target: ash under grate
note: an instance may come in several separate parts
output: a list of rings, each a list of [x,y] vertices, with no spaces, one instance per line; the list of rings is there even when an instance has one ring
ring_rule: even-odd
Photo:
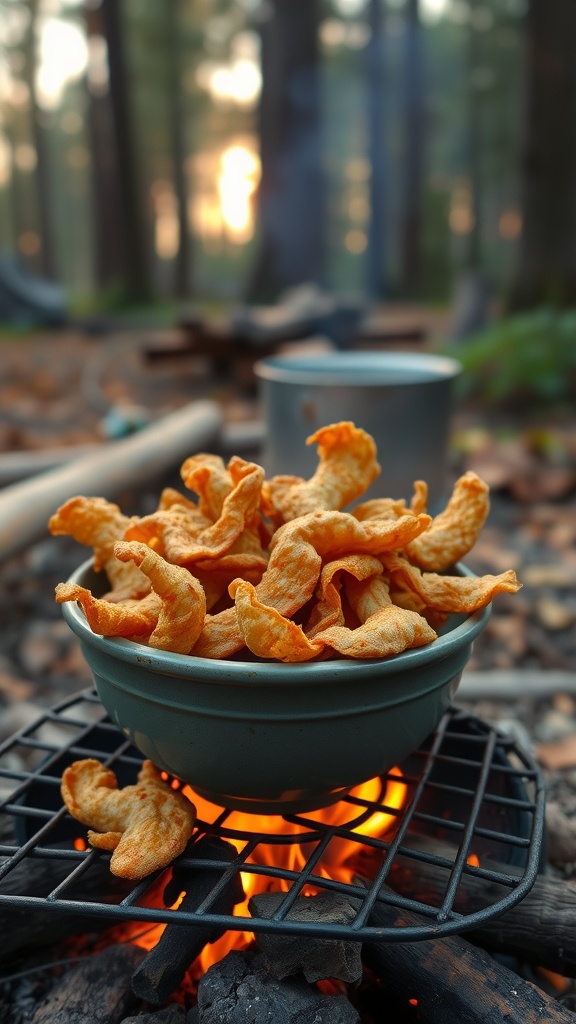
[[[138,882],[113,885],[103,898],[90,876],[109,855],[101,851],[75,849],[75,843],[86,831],[66,813],[59,793],[62,770],[78,758],[95,757],[114,770],[121,786],[134,782],[143,757],[108,718],[95,692],[85,691],[59,705],[0,747],[0,835],[11,829],[16,838],[0,845],[0,906],[71,913],[114,921],[130,921],[212,926],[219,929],[374,942],[418,940],[462,932],[500,915],[520,901],[532,887],[540,864],[544,815],[544,786],[538,766],[517,744],[480,720],[456,708],[450,709],[429,739],[391,774],[374,781],[369,797],[360,786],[331,809],[326,822],[321,812],[256,819],[204,803],[188,848],[177,861],[180,871],[210,872],[214,883],[194,908],[187,902],[177,910],[163,905],[160,894],[171,868]],[[250,875],[258,875],[259,889],[288,889],[271,919],[221,912],[222,893]],[[331,891],[349,898],[357,910],[348,924],[289,918],[297,898],[313,890],[317,893]],[[407,898],[394,891],[394,874],[407,866],[417,874],[419,864],[435,865],[443,879],[440,896],[432,900]],[[25,878],[27,864],[32,875],[39,859],[57,866],[59,882],[40,894],[29,895],[29,887],[3,892],[3,881],[16,869]],[[376,926],[371,922],[374,909],[381,904],[417,913],[419,924]],[[487,902],[483,909],[467,914],[460,890],[469,877],[486,880]],[[206,836],[225,840],[239,850],[232,861],[215,853],[203,858],[196,844]],[[324,876],[325,866],[339,861],[345,843],[352,882]],[[275,864],[271,851],[280,846],[297,849],[297,868],[292,857]],[[391,785],[403,785],[403,803],[398,808],[389,803]],[[373,826],[385,816],[390,825],[383,833]]]

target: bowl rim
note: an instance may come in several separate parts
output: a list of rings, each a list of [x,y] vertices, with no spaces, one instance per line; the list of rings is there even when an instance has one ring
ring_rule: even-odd
[[[377,659],[354,659],[348,658],[289,663],[261,659],[253,662],[227,659],[209,659],[159,650],[124,638],[103,636],[92,631],[78,602],[62,603],[62,613],[66,622],[82,642],[108,656],[153,672],[184,678],[200,678],[213,682],[245,682],[249,677],[251,684],[268,686],[287,682],[290,675],[297,679],[310,675],[312,669],[315,683],[334,683],[339,677],[360,676],[367,677],[392,675],[437,662],[449,657],[471,643],[485,627],[491,614],[491,603],[468,615],[454,627],[425,646],[407,650],[399,654]],[[87,572],[93,568],[93,557],[80,564],[68,579],[72,582],[83,584]],[[476,576],[464,563],[459,562],[452,567],[458,575]]]

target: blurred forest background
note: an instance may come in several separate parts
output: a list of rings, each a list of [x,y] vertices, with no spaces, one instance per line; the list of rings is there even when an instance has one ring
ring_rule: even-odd
[[[576,3],[572,0],[166,0],[0,0],[0,295],[17,262],[20,268],[64,289],[67,311],[80,317],[98,310],[155,308],[169,318],[183,301],[214,310],[243,302],[269,303],[301,283],[382,303],[417,303],[441,309],[468,303],[469,333],[482,327],[490,309],[506,319],[506,333],[483,343],[523,353],[523,372],[535,388],[561,398],[574,386],[576,325]]]
[[[278,324],[274,317],[298,291],[319,313],[297,343],[323,333],[330,318],[321,299],[338,297],[344,314],[365,313],[367,347],[411,347],[408,339],[394,338],[395,321],[425,330],[414,346],[454,353],[463,365],[451,447],[451,472],[475,470],[491,485],[491,521],[471,568],[481,573],[516,567],[525,589],[511,603],[503,600],[477,656],[482,667],[572,669],[575,663],[576,567],[576,0],[0,0],[0,471],[0,483],[13,483],[63,459],[62,450],[120,437],[198,397],[215,397],[234,428],[256,419],[253,366]],[[28,618],[64,626],[39,565],[51,564],[58,583],[64,572],[52,542],[0,572],[0,594],[13,619],[2,640],[15,677],[29,676]],[[182,341],[186,325],[196,339],[204,331],[202,354]]]

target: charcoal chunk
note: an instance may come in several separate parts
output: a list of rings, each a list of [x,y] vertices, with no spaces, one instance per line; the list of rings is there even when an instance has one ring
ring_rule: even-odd
[[[279,980],[268,971],[264,958],[259,953],[232,951],[218,963],[212,966],[200,980],[198,990],[199,1024],[270,1024],[272,1020],[276,1024],[359,1024],[360,1019],[355,1009],[345,996],[324,995],[301,977]]]

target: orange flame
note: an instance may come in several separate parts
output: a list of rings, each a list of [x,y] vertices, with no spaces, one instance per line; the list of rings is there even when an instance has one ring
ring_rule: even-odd
[[[329,827],[343,826],[353,835],[381,838],[393,829],[400,809],[406,804],[408,788],[397,768],[392,768],[384,785],[379,777],[355,787],[350,793],[367,812],[360,815],[357,825],[350,823],[350,804],[342,801],[306,815],[306,824],[287,821],[282,816],[249,814],[239,811],[229,811],[226,820],[226,839],[241,853],[248,841],[230,834],[258,836],[259,842],[245,863],[278,868],[299,873],[307,862],[310,832],[316,823]],[[357,869],[355,862],[362,840],[335,837],[329,842],[324,859],[314,868],[317,876],[350,884]],[[247,931],[229,930],[218,940],[207,944],[188,972],[191,979],[197,982],[211,965],[218,962],[233,949],[245,949],[253,942],[253,934]],[[234,907],[234,916],[249,918],[248,902],[252,896],[264,891],[289,891],[289,881],[245,871],[240,873],[246,898]],[[129,922],[114,928],[115,941],[126,941],[150,950],[159,942],[166,924],[146,927]],[[195,804],[200,821],[215,822],[222,814],[223,809],[199,796],[187,785],[181,791]],[[275,842],[266,843],[267,834],[272,839],[278,835],[302,837],[302,842],[279,843]],[[86,843],[80,838],[74,841],[75,849],[87,849]],[[303,891],[305,895],[312,895],[318,890],[312,884]],[[176,910],[185,893],[181,893],[171,908]],[[169,784],[177,790],[182,784],[172,778]],[[167,781],[170,777],[163,771],[162,775]],[[369,812],[372,803],[375,810]],[[382,805],[391,810],[382,810]]]
[[[227,830],[255,834],[263,837],[247,860],[247,864],[278,867],[299,873],[307,862],[306,838],[309,830],[302,825],[274,815],[255,815],[233,810],[226,821]],[[392,829],[397,819],[397,812],[406,801],[407,786],[396,769],[392,769],[385,791],[385,805],[391,809],[389,813],[379,809],[351,830],[355,833],[380,838]],[[317,875],[337,881],[351,883],[355,869],[353,859],[360,845],[352,839],[336,838],[330,842],[323,860],[315,869]],[[213,964],[220,960],[233,949],[244,949],[254,940],[251,932],[229,930],[217,941],[206,946],[191,969],[196,980]],[[289,891],[289,882],[284,879],[274,879],[248,871],[240,873],[246,898],[233,909],[234,916],[249,917],[248,902],[253,895],[263,891]],[[350,817],[350,805],[340,802],[307,815],[307,821],[328,826],[345,825]],[[375,778],[353,789],[350,794],[366,805],[381,800],[382,780]],[[186,785],[182,790],[196,806],[199,818],[205,821],[214,821],[221,812],[220,808],[199,796]],[[302,843],[296,842],[285,844],[265,843],[266,835],[297,835],[302,834]],[[241,852],[246,844],[244,840],[227,836],[227,840]],[[313,895],[316,890],[310,885],[304,894]]]

